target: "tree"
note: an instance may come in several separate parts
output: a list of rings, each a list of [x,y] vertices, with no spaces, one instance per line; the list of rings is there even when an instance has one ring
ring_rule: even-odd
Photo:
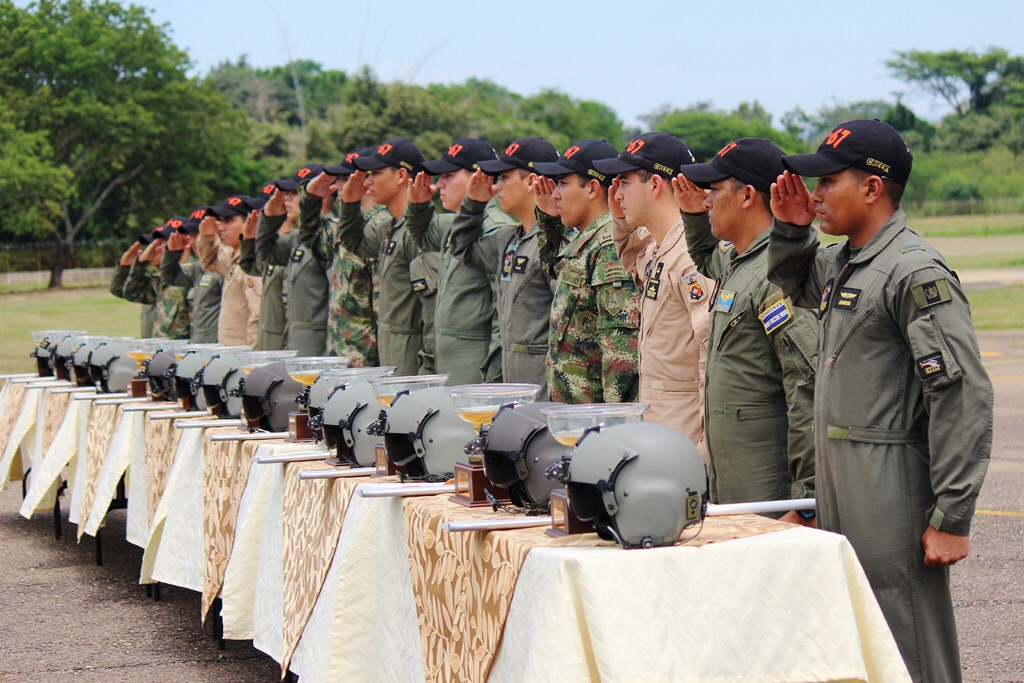
[[[708,161],[728,142],[743,137],[758,137],[770,139],[788,153],[796,153],[804,151],[805,146],[801,140],[787,132],[776,129],[758,113],[753,105],[740,105],[740,110],[730,113],[711,110],[710,104],[701,102],[695,107],[667,111],[663,109],[641,118],[653,129],[675,135],[683,139],[698,161]]]
[[[1019,93],[1021,81],[1024,76],[1024,58],[1010,55],[1006,49],[991,47],[984,53],[968,50],[952,50],[941,52],[932,52],[916,50],[898,51],[895,58],[885,62],[895,76],[938,97],[947,103],[955,113],[962,117],[970,111],[984,111],[994,104],[1002,102],[1012,93]]]
[[[171,211],[185,212],[231,171],[240,177],[256,176],[258,170],[244,154],[246,124],[217,92],[187,77],[188,57],[171,43],[164,27],[154,25],[145,9],[103,0],[38,1],[22,9],[5,0],[0,3],[0,99],[6,104],[8,122],[17,135],[48,162],[46,194],[59,208],[59,220],[39,222],[36,233],[52,238],[58,254],[52,266],[50,286],[60,286],[63,271],[71,262],[75,240],[98,223],[121,232],[140,227],[147,228]]]

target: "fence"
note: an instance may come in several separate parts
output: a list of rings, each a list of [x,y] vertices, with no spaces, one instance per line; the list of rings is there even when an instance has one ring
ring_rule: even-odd
[[[51,268],[56,252],[52,242],[36,242],[32,243],[0,243],[0,274],[23,272],[47,271]],[[72,259],[69,269],[81,269],[108,268],[114,266],[128,244],[124,238],[108,239],[76,242]]]

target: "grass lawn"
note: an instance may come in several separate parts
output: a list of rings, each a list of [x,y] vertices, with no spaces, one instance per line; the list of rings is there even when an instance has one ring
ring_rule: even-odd
[[[28,332],[35,330],[56,329],[84,329],[91,333],[115,336],[138,336],[140,331],[140,306],[112,296],[104,286],[0,295],[0,373],[5,373],[34,370],[34,364],[28,356],[33,344]]]

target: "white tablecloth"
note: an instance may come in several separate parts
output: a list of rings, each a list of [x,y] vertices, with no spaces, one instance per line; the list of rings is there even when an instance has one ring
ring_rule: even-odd
[[[68,386],[66,381],[38,378],[29,381],[14,379],[9,382],[30,384],[32,388],[27,388],[20,408],[8,407],[20,411],[12,428],[10,437],[0,457],[0,491],[5,490],[10,481],[10,476],[15,457],[20,453],[22,472],[42,461],[42,430],[37,429],[37,419],[41,413],[46,386]]]
[[[101,469],[91,509],[85,517],[84,533],[94,537],[102,525],[110,505],[117,493],[117,485],[128,470],[133,450],[145,448],[141,438],[144,421],[144,412],[125,412],[122,405],[117,412],[117,423]],[[137,400],[126,399],[125,405],[137,404]],[[126,494],[128,486],[126,482]]]

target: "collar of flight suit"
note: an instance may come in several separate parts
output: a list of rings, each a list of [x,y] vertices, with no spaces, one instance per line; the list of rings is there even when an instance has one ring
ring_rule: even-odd
[[[751,258],[761,251],[767,248],[772,229],[770,224],[762,233],[758,234],[743,253],[739,254],[736,250],[735,245],[731,246],[727,253],[730,263],[739,263],[746,259]]]
[[[571,258],[577,256],[582,250],[598,233],[603,228],[611,223],[611,216],[610,212],[604,212],[588,226],[577,234],[574,239],[568,242],[557,256],[564,258]]]
[[[659,259],[666,253],[673,249],[684,237],[684,226],[681,215],[679,220],[666,232],[664,240],[656,245],[654,256],[655,262]]]
[[[907,225],[906,216],[902,208],[898,208],[854,258],[847,263],[858,264],[869,261],[888,246],[892,241]],[[849,251],[848,241],[843,248]]]

